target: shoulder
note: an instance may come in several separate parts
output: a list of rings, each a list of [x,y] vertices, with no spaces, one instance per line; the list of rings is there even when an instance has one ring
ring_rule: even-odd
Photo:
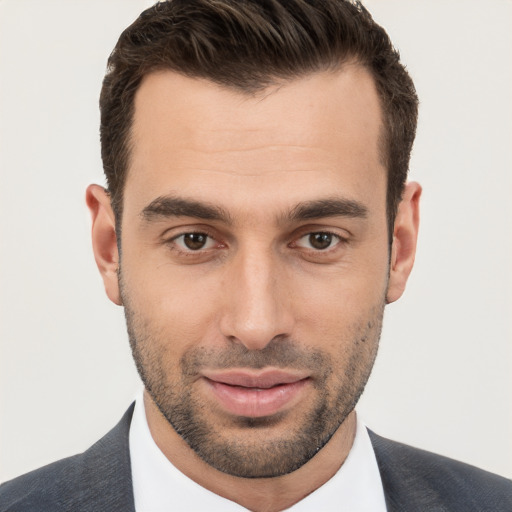
[[[128,512],[134,509],[129,454],[128,437],[129,427],[134,406],[131,406],[116,427],[84,453],[63,459],[16,478],[0,485],[0,512],[46,512],[109,510],[122,510]]]
[[[390,510],[409,510],[414,509],[456,512],[489,511],[497,512],[512,511],[512,481],[464,463],[423,450],[383,438],[369,431],[379,467],[384,488]]]
[[[76,495],[76,489],[71,489],[73,481],[79,481],[79,475],[83,455],[77,455],[53,463],[21,476],[5,483],[0,486],[0,512],[15,511],[44,510],[51,509],[56,511],[67,510],[66,501],[72,495]]]

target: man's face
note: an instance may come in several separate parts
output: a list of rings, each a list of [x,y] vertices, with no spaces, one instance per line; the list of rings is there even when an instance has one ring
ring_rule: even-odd
[[[304,464],[327,442],[354,407],[368,379],[377,350],[387,286],[389,257],[386,221],[386,174],[378,147],[382,122],[378,98],[372,79],[365,70],[353,64],[336,73],[324,73],[293,81],[252,96],[165,71],[146,76],[136,96],[131,160],[124,193],[120,273],[121,291],[134,357],[148,392],[167,420],[204,461],[223,472],[244,477],[268,477],[289,473]]]

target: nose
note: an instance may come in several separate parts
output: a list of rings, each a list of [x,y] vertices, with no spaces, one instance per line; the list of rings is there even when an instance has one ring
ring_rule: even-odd
[[[262,350],[276,337],[290,336],[294,324],[291,305],[291,294],[285,269],[279,264],[277,256],[260,252],[247,250],[238,254],[230,264],[225,277],[223,296],[223,308],[220,326],[223,335],[231,340],[243,344],[248,350]]]

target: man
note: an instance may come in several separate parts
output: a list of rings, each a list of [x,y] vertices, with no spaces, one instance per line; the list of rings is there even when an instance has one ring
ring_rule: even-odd
[[[413,265],[418,226],[419,185],[405,182],[416,123],[417,101],[413,85],[383,31],[362,7],[338,0],[318,2],[203,2],[186,0],[160,4],[147,11],[119,38],[102,90],[102,154],[109,187],[89,186],[86,199],[93,215],[93,248],[109,299],[124,307],[133,355],[145,387],[144,396],[113,431],[82,455],[68,459],[5,484],[0,491],[0,510],[284,510],[509,510],[512,506],[512,483],[468,466],[382,439],[364,429],[353,412],[376,357],[384,305],[400,298]]]

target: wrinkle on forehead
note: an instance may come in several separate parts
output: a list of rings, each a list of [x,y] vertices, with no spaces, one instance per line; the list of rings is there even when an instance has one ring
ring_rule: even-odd
[[[260,172],[255,171],[241,172],[241,169],[223,169],[201,168],[189,168],[190,171],[207,174],[208,173],[224,175],[230,175],[242,178],[260,178],[263,176],[273,177],[283,173],[291,174],[295,173],[300,174],[312,173],[317,173],[319,170],[309,169],[295,169],[291,168],[275,170],[261,169]],[[185,167],[183,170],[187,170]]]
[[[226,151],[231,153],[255,151],[261,150],[266,151],[278,151],[283,149],[290,150],[313,150],[317,151],[321,149],[312,145],[292,144],[266,144],[250,143],[247,147],[239,148],[233,148],[231,147],[225,150],[221,148],[216,148],[202,147],[196,148],[191,145],[190,146],[184,145],[180,146],[180,151],[187,151],[203,153],[217,153],[222,151]]]

